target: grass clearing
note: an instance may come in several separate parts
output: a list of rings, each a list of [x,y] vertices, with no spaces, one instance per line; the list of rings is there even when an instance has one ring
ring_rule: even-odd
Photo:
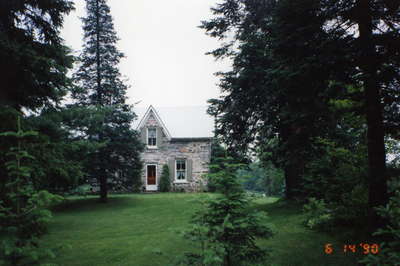
[[[211,195],[204,193],[162,193],[158,194],[146,194],[112,195],[108,204],[97,203],[97,198],[93,197],[84,198],[80,197],[70,198],[68,202],[58,207],[54,212],[54,217],[49,227],[49,232],[42,240],[44,245],[51,247],[64,246],[56,258],[48,262],[63,266],[76,265],[135,265],[142,266],[173,265],[174,261],[186,251],[194,250],[198,247],[183,238],[178,232],[187,228],[191,216],[199,206],[198,200]],[[341,250],[330,255],[324,254],[324,244],[331,243],[338,247],[344,243],[338,234],[334,236],[311,231],[301,225],[302,215],[299,206],[289,205],[274,198],[262,198],[255,201],[255,208],[267,212],[269,216],[265,222],[269,224],[276,233],[272,239],[259,241],[261,246],[268,248],[272,251],[269,261],[274,265],[290,266],[307,265],[356,265],[356,257],[352,254],[343,254]]]

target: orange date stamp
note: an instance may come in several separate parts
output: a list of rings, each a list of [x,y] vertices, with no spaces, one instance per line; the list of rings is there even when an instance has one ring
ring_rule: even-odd
[[[378,254],[380,249],[379,244],[374,243],[370,244],[368,243],[348,244],[344,244],[341,246],[335,246],[331,243],[327,243],[326,245],[325,243],[324,250],[325,254],[333,254],[338,252],[345,253],[360,253],[365,255],[370,254]]]

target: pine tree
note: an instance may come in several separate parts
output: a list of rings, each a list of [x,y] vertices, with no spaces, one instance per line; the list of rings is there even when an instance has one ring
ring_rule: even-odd
[[[100,184],[100,198],[102,202],[107,202],[108,180],[116,178],[115,172],[119,172],[118,177],[124,177],[128,179],[130,184],[137,183],[141,166],[139,154],[142,148],[139,139],[138,133],[130,128],[130,124],[136,116],[129,105],[125,104],[127,87],[123,82],[118,68],[118,64],[123,55],[116,47],[117,38],[109,8],[105,0],[87,0],[86,5],[87,16],[82,19],[84,32],[84,47],[80,58],[80,65],[74,76],[76,86],[72,94],[78,106],[94,107],[99,113],[92,118],[96,120],[94,128],[85,132],[87,138],[105,144],[93,156],[91,167],[91,176],[98,179]]]
[[[2,81],[0,93],[0,105],[8,106],[19,110],[23,107],[33,109],[58,102],[65,93],[68,86],[68,80],[65,74],[72,65],[72,57],[67,55],[68,49],[63,44],[59,34],[63,21],[63,16],[73,10],[73,1],[63,0],[54,1],[42,0],[33,1],[25,0],[18,1],[0,1],[0,67],[2,74]]]

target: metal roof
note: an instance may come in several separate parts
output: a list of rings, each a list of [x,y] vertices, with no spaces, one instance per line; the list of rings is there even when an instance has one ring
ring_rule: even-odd
[[[161,121],[165,128],[167,128],[172,138],[206,138],[213,137],[214,123],[214,118],[206,113],[207,106],[193,106],[171,107],[158,107],[150,106]],[[148,114],[150,107],[147,108],[135,107],[134,110],[139,119],[133,123],[134,128],[139,128],[144,123],[144,119]]]

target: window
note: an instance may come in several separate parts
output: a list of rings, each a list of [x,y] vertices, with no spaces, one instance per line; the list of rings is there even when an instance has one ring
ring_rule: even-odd
[[[177,161],[176,159],[176,180],[178,181],[182,181],[186,180],[186,160],[182,159],[178,159]]]
[[[147,137],[148,135],[148,146],[156,146],[156,138],[157,132],[156,128],[148,128]]]

